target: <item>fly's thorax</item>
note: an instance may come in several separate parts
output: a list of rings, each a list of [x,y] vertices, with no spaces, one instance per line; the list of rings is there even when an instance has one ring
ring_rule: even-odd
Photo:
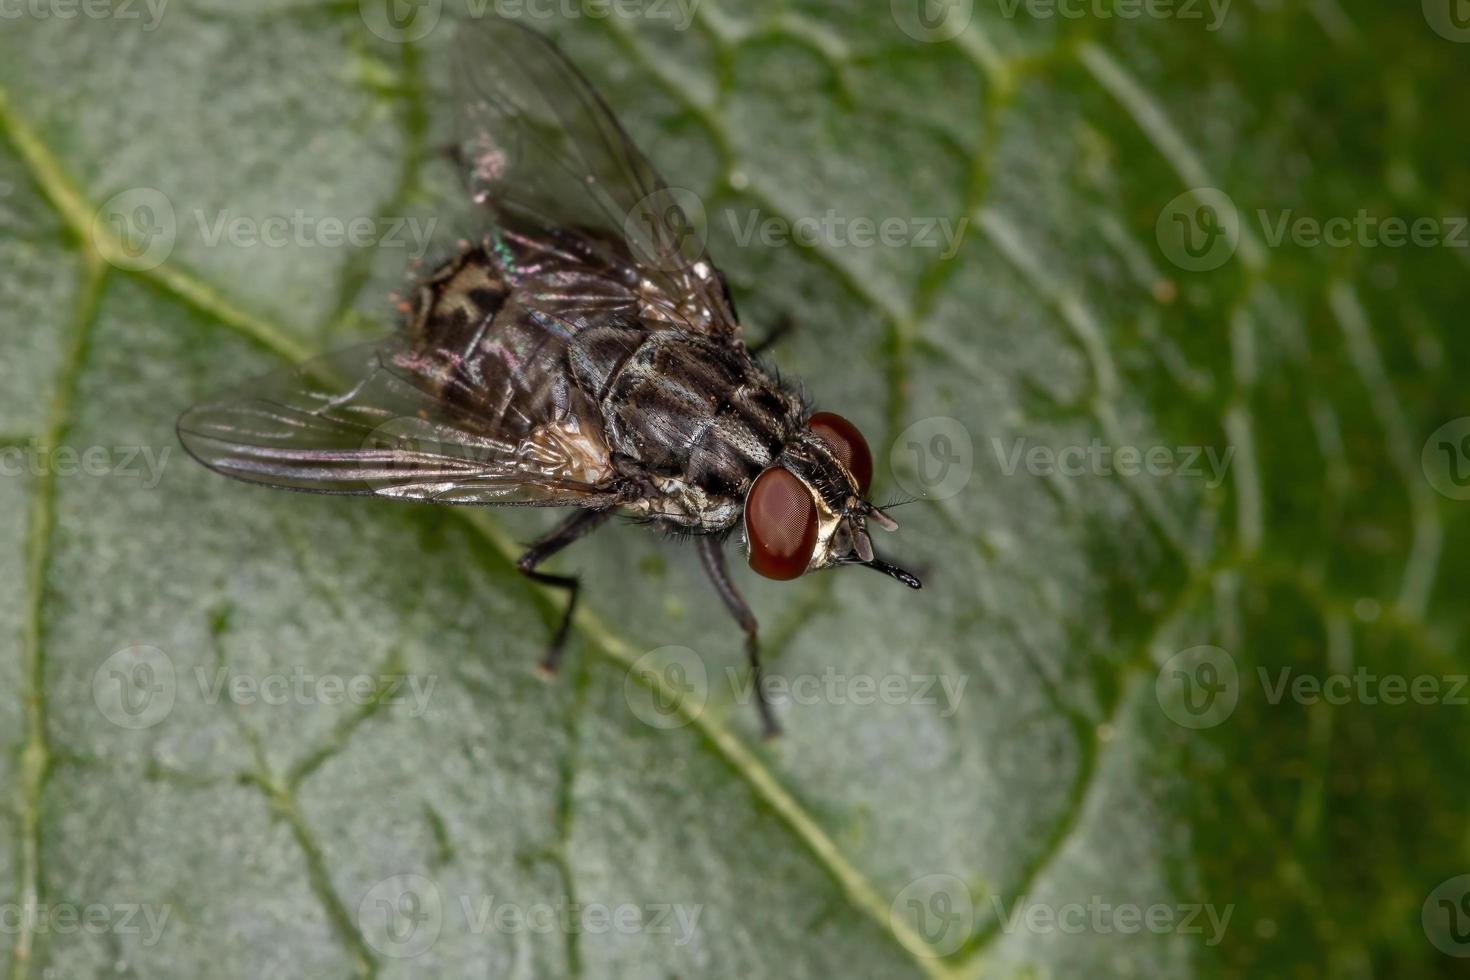
[[[627,462],[642,469],[655,491],[672,480],[696,489],[716,507],[741,498],[754,477],[773,462],[800,426],[801,404],[766,375],[736,346],[676,331],[636,332],[607,325],[579,333],[570,347],[571,368],[580,386],[601,404],[609,447]]]

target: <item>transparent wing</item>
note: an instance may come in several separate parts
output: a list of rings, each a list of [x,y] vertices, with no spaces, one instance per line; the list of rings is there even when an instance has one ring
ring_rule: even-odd
[[[215,401],[193,407],[178,420],[178,434],[187,451],[206,466],[230,477],[281,488],[340,494],[368,494],[441,503],[608,506],[617,499],[607,484],[613,473],[595,426],[571,413],[502,427],[473,412],[457,410],[441,396],[447,367],[441,359],[411,350],[401,339],[384,342],[353,347],[256,380]]]
[[[666,320],[706,334],[736,339],[739,330],[722,276],[709,261],[691,209],[702,219],[702,208],[694,194],[667,186],[588,82],[548,38],[512,22],[492,16],[460,24],[453,59],[461,159],[474,200],[493,210],[500,228],[541,246],[545,263],[564,270],[572,262],[597,271],[603,288],[567,298],[549,290],[545,312],[577,319],[584,305],[597,313],[617,313]],[[539,270],[534,259],[524,275],[534,279]]]

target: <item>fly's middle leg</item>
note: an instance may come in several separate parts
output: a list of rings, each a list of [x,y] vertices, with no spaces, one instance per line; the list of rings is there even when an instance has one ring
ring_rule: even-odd
[[[518,559],[516,565],[519,572],[533,581],[569,592],[569,597],[551,644],[539,665],[544,674],[554,675],[557,671],[579,595],[580,579],[575,576],[550,574],[536,570],[541,563],[600,526],[611,516],[611,510],[578,510],[529,547]]]
[[[749,345],[747,349],[752,356],[760,356],[791,333],[795,326],[795,322],[791,315],[783,312],[775,320],[773,324],[759,341]]]
[[[729,576],[720,540],[707,536],[697,539],[702,563],[706,572],[729,611],[745,633],[746,639],[745,647],[751,671],[751,678],[761,719],[763,735],[768,739],[780,735],[780,727],[767,700],[758,645],[758,622]]]

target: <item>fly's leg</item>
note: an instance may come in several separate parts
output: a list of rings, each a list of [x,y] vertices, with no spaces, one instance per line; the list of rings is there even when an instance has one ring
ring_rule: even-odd
[[[568,601],[551,644],[539,665],[540,670],[547,675],[554,675],[557,671],[578,599],[580,580],[577,576],[558,575],[537,571],[537,566],[550,557],[597,528],[611,516],[612,510],[579,510],[534,543],[518,558],[516,565],[519,572],[531,580],[544,585],[565,590],[569,593]]]
[[[464,172],[466,160],[462,145],[455,142],[445,142],[434,147],[434,151],[437,156],[451,163],[457,172]]]
[[[758,622],[729,576],[720,541],[713,537],[699,537],[698,546],[704,569],[731,614],[745,633],[746,641],[745,645],[764,736],[771,739],[781,733],[766,697],[758,646]]]
[[[747,348],[751,356],[759,356],[769,349],[786,336],[791,333],[795,325],[792,317],[786,313],[782,313],[761,340]]]
[[[783,312],[778,317],[773,326],[759,342],[747,345],[747,351],[752,356],[757,356],[771,347],[793,329],[794,322],[789,314]],[[739,317],[728,281],[723,274],[719,274],[719,280],[725,302],[734,321],[739,324]]]

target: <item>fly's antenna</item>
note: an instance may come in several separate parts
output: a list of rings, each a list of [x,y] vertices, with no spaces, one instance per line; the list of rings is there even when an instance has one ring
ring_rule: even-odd
[[[881,509],[871,504],[865,503],[863,514],[884,530],[892,532],[898,530],[898,524]]]
[[[910,496],[906,497],[900,497],[876,506],[878,510],[887,511],[916,502],[921,498]]]

